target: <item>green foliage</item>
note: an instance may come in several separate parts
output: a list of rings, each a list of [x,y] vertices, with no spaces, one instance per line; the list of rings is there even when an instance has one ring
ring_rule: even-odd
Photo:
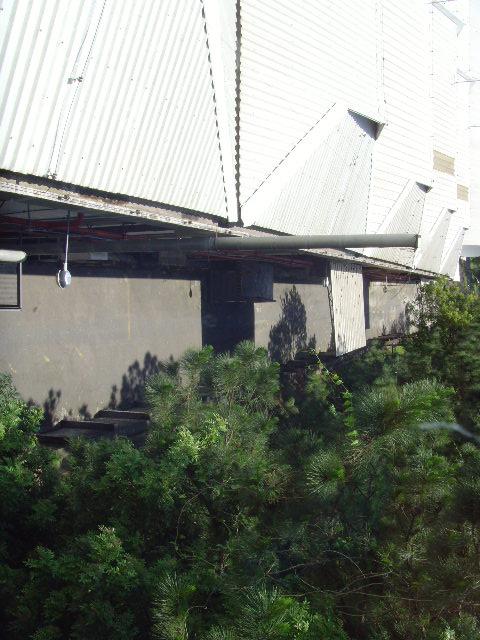
[[[134,609],[138,604],[135,594],[141,583],[143,563],[125,552],[121,541],[112,529],[100,527],[99,531],[75,539],[70,547],[58,554],[47,548],[39,547],[26,564],[29,570],[28,580],[23,587],[19,604],[16,613],[15,631],[19,637],[31,637],[35,640],[48,638],[97,639],[125,640],[138,637],[139,630],[135,623]]]
[[[428,380],[420,380],[400,387],[391,385],[374,389],[359,399],[356,411],[357,423],[360,428],[372,435],[384,433],[394,428],[402,428],[416,426],[426,422],[452,422],[454,418],[452,409],[453,389],[446,388],[437,382]]]
[[[188,640],[188,627],[189,607],[191,599],[196,590],[196,586],[192,582],[187,575],[179,577],[175,574],[166,574],[160,581],[157,587],[157,594],[154,603],[154,618],[153,637],[159,640]]]
[[[0,628],[5,625],[4,611],[10,606],[16,594],[17,582],[22,580],[22,562],[33,548],[47,538],[55,520],[56,510],[52,495],[58,479],[57,466],[56,461],[49,451],[38,445],[36,434],[44,413],[39,408],[26,405],[18,395],[8,375],[0,375],[0,575],[0,598],[4,606],[3,615],[0,610]]]
[[[427,377],[436,379],[454,388],[456,395],[455,409],[459,422],[473,428],[478,423],[480,410],[480,355],[478,351],[480,340],[480,295],[466,292],[459,286],[444,277],[421,288],[415,305],[412,311],[412,318],[418,330],[406,342],[406,365],[410,378],[418,379]]]
[[[333,616],[327,616],[319,614],[312,614],[310,607],[306,601],[300,601],[292,597],[283,595],[276,589],[268,590],[264,588],[247,589],[238,608],[235,622],[226,628],[215,627],[206,635],[206,640],[337,640],[347,640],[347,637]]]
[[[280,384],[279,366],[269,361],[265,350],[242,342],[231,355],[216,355],[210,347],[186,353],[174,375],[158,374],[149,379],[146,394],[151,407],[152,425],[145,448],[137,449],[126,439],[73,442],[60,474],[55,456],[37,444],[36,435],[42,412],[23,403],[7,377],[0,378],[0,590],[3,612],[0,624],[13,640],[45,640],[90,638],[180,640],[480,640],[479,602],[480,566],[480,449],[457,432],[437,426],[457,421],[475,430],[479,404],[477,340],[478,299],[443,280],[421,290],[414,316],[419,331],[394,348],[378,345],[333,371],[318,362],[292,384]]]

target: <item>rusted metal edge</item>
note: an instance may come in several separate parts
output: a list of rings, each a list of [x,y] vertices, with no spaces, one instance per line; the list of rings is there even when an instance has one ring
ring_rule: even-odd
[[[176,210],[157,203],[145,203],[127,199],[123,200],[117,199],[114,195],[87,193],[74,187],[68,188],[48,179],[41,179],[0,170],[0,191],[21,197],[32,198],[55,203],[64,208],[84,209],[131,217],[144,219],[162,224],[193,229],[210,233],[231,234],[231,230],[222,226],[217,222],[208,219],[205,214]]]
[[[260,237],[285,234],[275,234],[267,231],[234,226],[227,228],[200,216],[205,215],[177,211],[156,203],[142,204],[128,200],[119,200],[109,196],[78,192],[73,186],[69,189],[50,180],[0,170],[0,191],[17,196],[53,202],[66,208],[73,208],[91,210],[157,222],[161,224],[182,228],[182,233],[188,229],[212,234],[249,237]],[[438,277],[436,273],[425,270],[415,269],[382,260],[372,258],[347,250],[325,249],[301,250],[301,253],[331,259],[331,258],[356,264],[371,266],[427,278]]]

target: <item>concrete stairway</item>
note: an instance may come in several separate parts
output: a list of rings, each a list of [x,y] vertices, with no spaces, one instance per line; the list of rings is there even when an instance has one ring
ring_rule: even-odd
[[[143,410],[101,410],[95,414],[94,418],[82,420],[64,419],[55,425],[53,429],[39,433],[39,441],[43,444],[58,448],[64,448],[72,438],[82,437],[94,440],[101,438],[106,438],[110,439],[121,436],[126,437],[133,441],[138,447],[144,443],[149,424],[149,413]]]

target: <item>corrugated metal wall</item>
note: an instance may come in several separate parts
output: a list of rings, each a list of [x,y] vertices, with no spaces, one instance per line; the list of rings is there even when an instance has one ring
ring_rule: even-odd
[[[243,223],[288,233],[417,231],[421,199],[404,193],[413,182],[434,187],[426,196],[420,231],[425,237],[444,208],[455,210],[446,241],[449,247],[468,220],[468,164],[465,160],[467,90],[456,85],[456,51],[465,57],[466,40],[459,40],[459,21],[451,12],[465,13],[466,0],[451,0],[449,8],[420,0],[346,0],[337,3],[330,0],[208,0],[4,0],[0,36],[2,53],[0,79],[0,168],[106,191],[143,198],[237,220],[240,204]],[[402,251],[376,252],[378,256],[410,266],[411,256]],[[379,131],[374,121],[386,122]]]
[[[434,166],[432,191],[428,194],[426,204],[423,231],[426,232],[428,228],[437,217],[442,208],[447,207],[453,212],[457,210],[457,181],[456,174],[458,170],[457,149],[457,138],[456,89],[455,85],[457,65],[455,55],[457,47],[457,25],[446,15],[433,6],[430,8],[432,31],[432,110]],[[455,214],[450,225],[451,231],[456,225]],[[451,241],[450,234],[447,230],[446,242]],[[440,269],[440,265],[435,262],[436,268]]]
[[[238,210],[236,182],[236,111],[237,103],[236,80],[237,26],[236,5],[235,0],[201,0],[204,7],[212,75],[212,80],[215,93],[215,107],[222,157],[221,157],[227,200],[228,218],[236,222]]]
[[[294,152],[277,172],[264,182],[242,208],[243,223],[295,234],[364,233],[366,229],[373,145],[376,127],[370,120],[346,112],[325,138],[320,139],[307,158],[301,158],[292,169],[291,175],[286,175],[288,162],[295,163]],[[272,183],[276,179],[276,188]]]
[[[242,205],[321,118],[333,102],[341,102],[356,111],[378,119],[379,110],[376,38],[377,20],[375,0],[333,2],[329,0],[303,0],[293,3],[287,0],[242,0],[241,5],[240,167],[241,175],[240,193]]]
[[[465,233],[465,229],[462,228],[457,231],[457,235],[454,239],[450,246],[448,246],[445,252],[443,261],[440,269],[441,273],[456,279],[459,266],[459,255],[461,251]]]
[[[375,145],[373,161],[373,171],[368,224],[368,232],[377,232],[384,222],[385,218],[411,180],[428,185],[431,181],[432,162],[431,155],[430,58],[428,12],[426,3],[416,0],[405,0],[401,2],[388,1],[383,3],[381,38],[383,52],[382,59],[382,73],[384,86],[386,123]]]
[[[480,176],[480,127],[476,126],[480,123],[477,115],[480,111],[480,82],[474,82],[467,85],[469,89],[470,125],[469,134],[470,156],[471,176]],[[471,78],[480,78],[480,48],[478,44],[480,40],[480,3],[476,0],[471,0],[470,4],[469,29],[470,40],[469,45],[468,71]],[[480,246],[480,180],[472,180],[470,187],[471,226],[465,237],[465,244]]]
[[[362,269],[357,265],[332,261],[330,268],[330,280],[332,303],[334,326],[336,355],[340,355],[362,347],[366,345],[363,281]]]
[[[461,53],[461,43],[459,39],[460,28],[455,15],[449,11],[460,3],[454,0],[448,8],[430,5],[432,75],[431,81],[433,176],[431,191],[427,194],[421,234],[423,247],[416,263],[419,267],[439,272],[448,247],[454,246],[461,230],[468,224],[469,212],[468,202],[458,198],[458,184],[465,186],[469,184],[468,168],[468,149],[466,144],[467,126],[467,103],[465,99],[465,90],[458,85],[457,66],[457,53]],[[441,213],[449,209],[450,213]]]
[[[426,187],[416,182],[409,182],[405,188],[399,199],[387,216],[378,231],[380,233],[413,233],[418,234],[420,230],[426,194]],[[414,250],[405,248],[389,248],[369,251],[367,255],[380,259],[412,267],[414,259]]]
[[[418,268],[432,271],[439,272],[441,267],[444,250],[449,228],[451,223],[452,211],[447,209],[443,209],[432,227],[427,233],[422,235],[421,242],[415,261],[415,266]]]
[[[115,193],[122,193],[227,217],[214,87],[202,3],[197,0],[177,0],[173,2],[114,0],[8,0],[4,3],[0,47],[3,53],[0,80],[1,109],[0,166],[21,173],[54,177],[62,181]]]

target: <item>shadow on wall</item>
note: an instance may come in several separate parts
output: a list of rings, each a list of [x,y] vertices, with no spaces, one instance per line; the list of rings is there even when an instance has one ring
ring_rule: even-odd
[[[165,361],[160,360],[149,352],[144,355],[143,366],[137,360],[129,366],[127,372],[122,377],[122,382],[120,387],[113,385],[111,391],[110,400],[108,408],[113,409],[127,409],[144,404],[144,390],[146,380],[152,375],[159,372],[174,374],[178,371],[178,362],[175,361],[172,355]]]
[[[295,358],[296,354],[300,351],[308,349],[316,349],[316,336],[307,337],[307,319],[306,308],[294,284],[291,289],[281,296],[281,317],[271,329],[269,335],[268,351],[271,359],[281,362],[286,362]]]
[[[406,312],[401,312],[397,318],[391,322],[389,328],[384,324],[382,328],[382,336],[390,336],[404,335],[409,333],[412,325],[411,319],[407,308]]]
[[[161,371],[172,374],[177,373],[179,364],[171,356],[167,361],[162,361],[148,351],[143,358],[143,365],[137,360],[128,367],[127,371],[122,377],[121,386],[113,385],[111,389],[110,398],[107,407],[111,409],[127,409],[144,404],[144,389],[146,380],[152,375]],[[64,406],[65,399],[62,403],[62,390],[50,388],[47,397],[42,404],[44,412],[44,419],[41,426],[42,431],[50,429],[60,420],[66,418],[79,417],[86,420],[94,418],[93,413],[89,411],[87,403],[82,404],[78,409]],[[31,399],[27,402],[32,405],[37,403]]]
[[[88,410],[88,405],[84,403],[76,411],[71,408],[65,410],[62,406],[61,400],[62,396],[62,392],[60,389],[56,389],[51,388],[48,392],[47,398],[45,400],[42,405],[44,416],[41,426],[41,431],[45,431],[50,429],[61,419],[80,416],[79,417],[87,420],[93,417]],[[26,404],[33,405],[38,404],[31,399],[30,398]]]
[[[43,403],[42,407],[44,411],[44,419],[41,426],[41,430],[49,430],[55,423],[62,394],[60,389],[56,390],[52,388],[48,391],[47,397]],[[27,404],[35,404],[31,398]]]

